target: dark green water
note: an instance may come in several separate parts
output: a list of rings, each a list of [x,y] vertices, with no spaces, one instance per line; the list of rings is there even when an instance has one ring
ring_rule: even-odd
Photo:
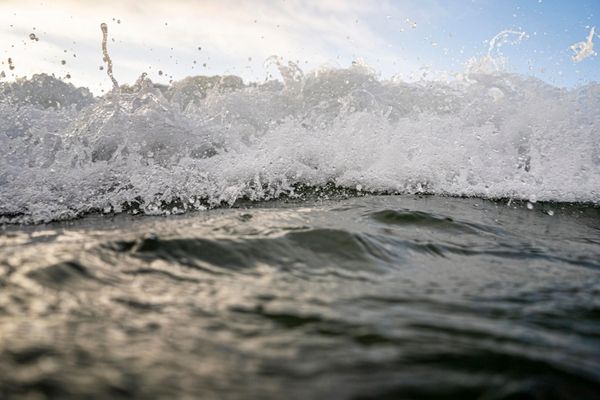
[[[375,196],[341,200],[294,203],[272,202],[246,209],[238,208],[167,217],[90,217],[74,222],[22,227],[6,226],[0,232],[0,399],[84,398],[317,399],[401,398],[406,399],[592,399],[600,397],[600,208],[537,203],[531,211],[523,204],[508,205],[484,200],[433,197]]]

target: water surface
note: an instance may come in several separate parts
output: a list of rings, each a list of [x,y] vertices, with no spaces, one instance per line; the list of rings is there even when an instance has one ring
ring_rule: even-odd
[[[0,234],[0,398],[215,398],[363,399],[370,398],[593,399],[600,391],[600,209],[592,206],[536,202],[530,210],[525,203],[439,197],[399,196],[368,196],[337,200],[279,201],[166,217],[92,216],[75,221],[32,226],[4,226]]]

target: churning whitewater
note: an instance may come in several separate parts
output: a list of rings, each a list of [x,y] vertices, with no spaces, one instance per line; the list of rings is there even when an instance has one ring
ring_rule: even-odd
[[[99,98],[87,91],[44,74],[0,84],[0,222],[40,222],[72,218],[91,212],[178,213],[186,210],[232,204],[239,199],[261,200],[296,195],[305,187],[338,187],[360,192],[395,193],[418,193],[565,202],[600,202],[600,84],[593,83],[573,89],[560,89],[533,78],[471,66],[466,72],[447,82],[424,81],[413,83],[382,79],[361,61],[347,68],[330,68],[304,73],[297,65],[273,59],[284,79],[246,84],[237,76],[191,76],[168,86],[154,84],[144,75],[132,86],[123,85]]]

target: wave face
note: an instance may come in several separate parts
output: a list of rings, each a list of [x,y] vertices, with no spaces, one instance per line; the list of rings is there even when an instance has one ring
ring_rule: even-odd
[[[274,201],[243,209],[223,209],[168,218],[136,218],[125,214],[110,218],[94,216],[77,221],[25,227],[9,226],[0,231],[0,397],[4,400],[40,399],[337,399],[410,399],[415,400],[480,399],[593,400],[600,391],[600,208],[591,206],[538,204],[533,212],[520,202],[505,208],[487,200],[409,196],[365,196],[333,201]]]
[[[365,66],[358,63],[347,69],[327,69],[305,74],[293,64],[278,64],[284,80],[245,85],[238,76],[190,77],[169,86],[156,85],[143,76],[134,84],[95,99],[89,92],[44,75],[0,85],[0,214],[5,222],[38,222],[72,218],[91,211],[118,212],[129,209],[149,214],[168,213],[232,203],[241,198],[261,200],[298,193],[298,187],[333,185],[360,191],[392,193],[421,193],[566,202],[600,203],[600,85],[594,83],[571,90],[556,88],[533,78],[503,73],[471,73],[448,83],[432,82],[407,83],[381,80]]]

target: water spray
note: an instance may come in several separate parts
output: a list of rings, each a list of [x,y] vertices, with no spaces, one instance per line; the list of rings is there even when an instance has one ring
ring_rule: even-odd
[[[101,23],[101,29],[103,37],[102,40],[102,44],[103,60],[107,65],[107,73],[111,80],[113,84],[113,90],[118,90],[119,85],[114,77],[112,69],[112,61],[108,53],[107,46],[108,32],[107,23]]]

